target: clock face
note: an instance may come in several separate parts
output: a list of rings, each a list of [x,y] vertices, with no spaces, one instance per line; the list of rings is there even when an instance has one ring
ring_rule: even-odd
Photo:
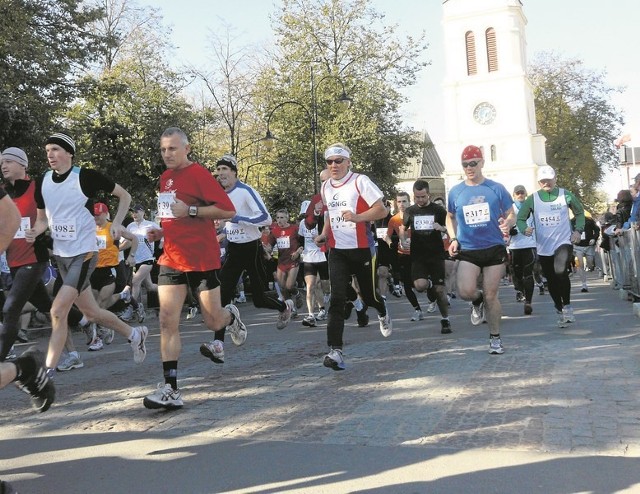
[[[496,115],[496,109],[490,103],[486,102],[482,102],[475,107],[473,114],[475,120],[479,123],[483,125],[488,125],[492,123],[495,119]]]

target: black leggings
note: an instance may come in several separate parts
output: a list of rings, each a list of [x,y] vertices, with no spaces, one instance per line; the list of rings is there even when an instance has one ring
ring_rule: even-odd
[[[255,307],[271,309],[283,312],[287,305],[275,297],[266,295],[264,288],[267,284],[265,268],[262,257],[263,251],[259,240],[244,243],[237,243],[229,242],[227,249],[227,258],[219,274],[221,286],[221,302],[223,306],[230,304],[235,294],[236,287],[241,274],[245,269],[250,280],[253,303]]]
[[[511,249],[511,263],[513,271],[513,283],[516,290],[524,294],[526,303],[530,304],[532,300],[534,285],[534,268],[536,261],[536,248]]]
[[[358,249],[331,249],[328,259],[331,290],[331,295],[327,326],[327,342],[330,347],[342,348],[343,342],[344,320],[344,307],[347,300],[347,288],[350,284],[351,276],[355,275],[357,280],[361,296],[365,304],[376,309],[381,317],[386,315],[386,307],[384,301],[376,296],[375,286],[377,277],[375,271],[375,261],[372,257],[369,249],[365,248]]]
[[[411,269],[412,265],[411,257],[408,255],[398,254],[398,263],[400,271],[400,274],[404,287],[405,294],[412,307],[417,310],[421,310],[421,308],[416,295],[413,289],[413,282]]]
[[[571,284],[569,276],[568,268],[573,252],[573,247],[570,245],[562,245],[556,249],[553,256],[538,256],[543,273],[547,280],[549,293],[557,310],[562,310],[563,307],[570,304],[570,300]]]

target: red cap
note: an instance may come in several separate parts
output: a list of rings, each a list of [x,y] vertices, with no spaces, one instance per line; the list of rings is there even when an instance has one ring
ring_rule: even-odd
[[[465,147],[462,153],[461,160],[464,161],[475,159],[483,159],[482,151],[479,147],[472,145],[468,145],[470,146]]]
[[[108,214],[108,207],[103,203],[95,203],[94,206],[94,215],[96,216],[102,214]]]

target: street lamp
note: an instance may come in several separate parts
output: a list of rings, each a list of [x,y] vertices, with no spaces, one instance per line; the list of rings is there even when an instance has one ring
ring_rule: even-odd
[[[314,78],[313,68],[311,65],[311,109],[307,108],[304,104],[293,100],[284,101],[275,106],[269,113],[267,120],[267,129],[266,134],[262,141],[267,151],[272,149],[277,139],[270,131],[270,122],[272,117],[276,110],[287,104],[292,104],[301,107],[306,113],[310,121],[310,125],[312,137],[313,153],[313,172],[314,194],[318,192],[318,164],[317,141],[317,126],[318,122],[317,109],[316,91],[319,85],[326,79],[337,77],[330,75],[326,75],[316,84]],[[353,101],[347,94],[342,81],[338,79],[342,86],[342,93],[336,102],[343,108],[348,109],[351,105]]]

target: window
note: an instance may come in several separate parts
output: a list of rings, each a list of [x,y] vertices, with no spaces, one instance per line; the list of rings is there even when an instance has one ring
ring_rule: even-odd
[[[477,74],[476,53],[475,40],[474,35],[470,30],[465,35],[466,52],[467,66],[467,75],[473,75]]]
[[[497,160],[497,152],[496,147],[495,145],[491,145],[490,150],[491,157],[491,161],[494,162]]]
[[[493,72],[498,70],[498,63],[496,41],[496,36],[494,28],[488,28],[485,33],[487,51],[488,71]]]

